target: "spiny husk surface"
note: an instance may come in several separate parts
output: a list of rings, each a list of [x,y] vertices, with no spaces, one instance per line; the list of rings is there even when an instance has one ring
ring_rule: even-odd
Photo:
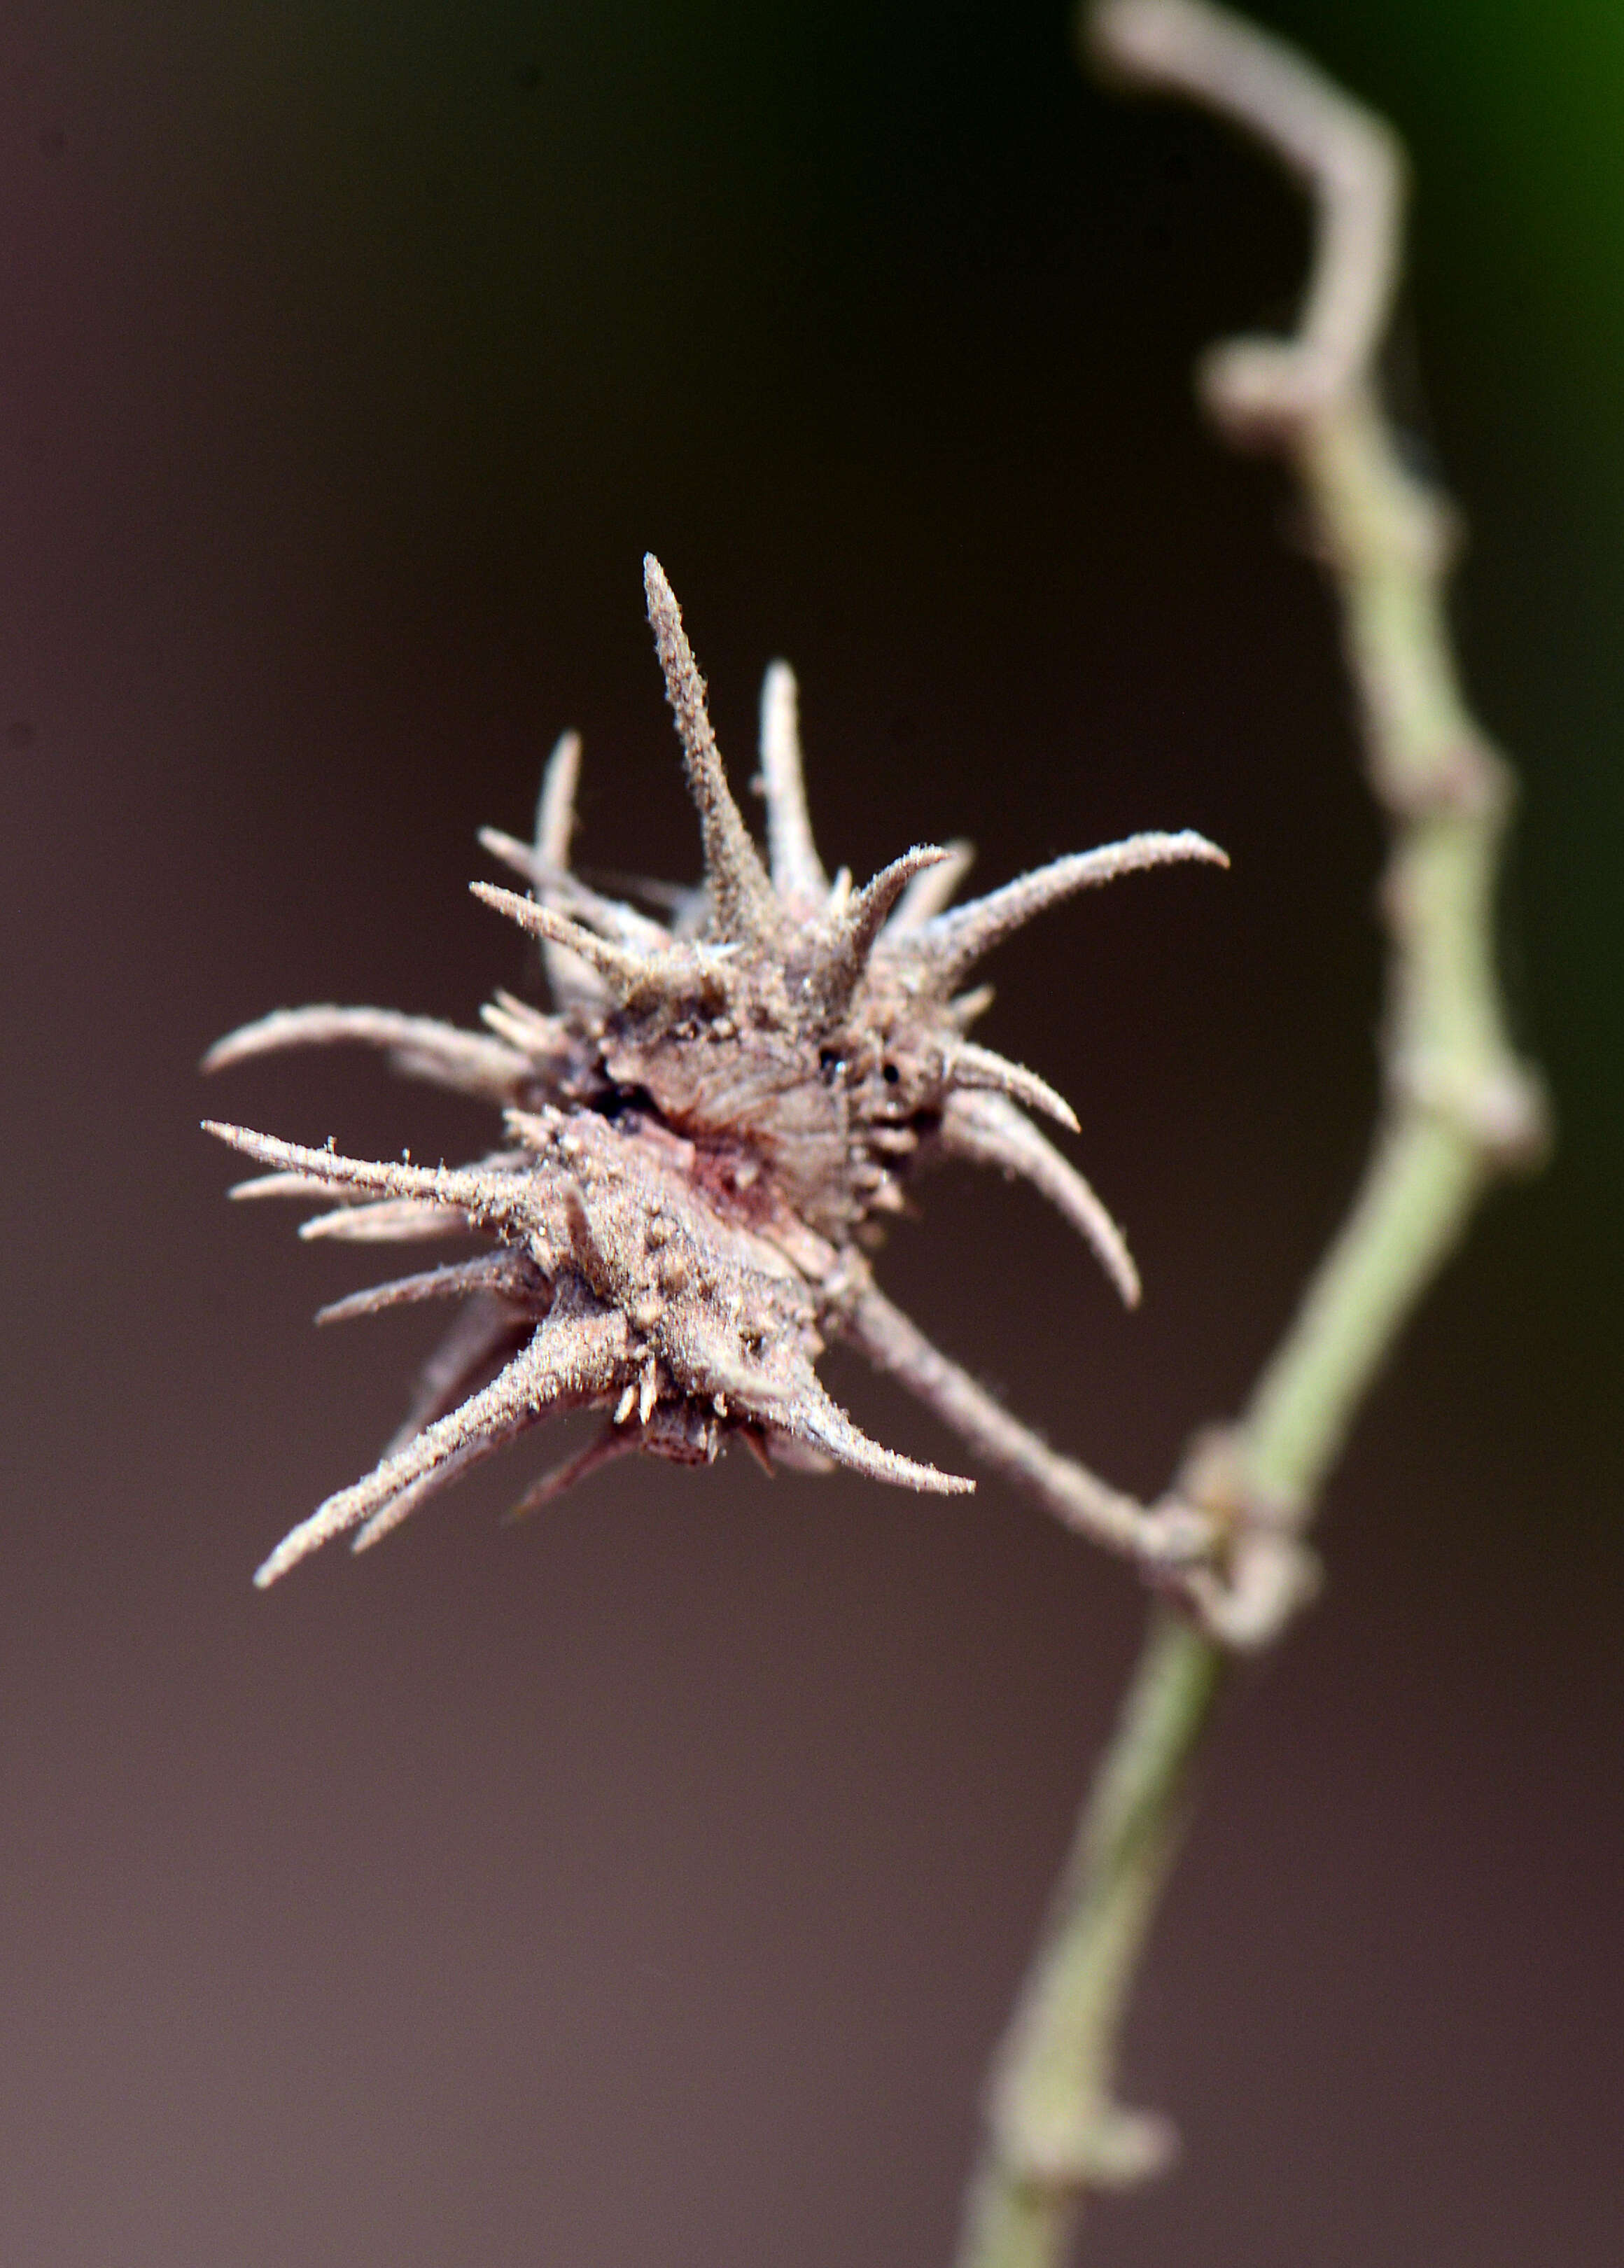
[[[523,894],[476,882],[475,894],[537,939],[554,1003],[549,1013],[502,993],[484,1010],[482,1033],[371,1007],[280,1010],[222,1041],[205,1061],[213,1069],[289,1046],[356,1042],[382,1049],[404,1072],[491,1101],[503,1112],[503,1146],[471,1167],[432,1169],[355,1160],[212,1122],[209,1130],[270,1170],[236,1192],[321,1199],[302,1233],[369,1243],[472,1235],[479,1256],[386,1283],[325,1311],[330,1321],[436,1297],[464,1303],[401,1427],[371,1475],[331,1498],[282,1542],[258,1572],[267,1584],[334,1535],[370,1545],[447,1480],[551,1415],[584,1406],[605,1413],[599,1437],[529,1492],[526,1506],[631,1449],[702,1463],[737,1435],[768,1462],[847,1466],[880,1480],[948,1493],[974,1484],[874,1444],[830,1398],[814,1366],[871,1280],[869,1256],[922,1167],[952,1154],[1030,1181],[1091,1243],[1130,1305],[1139,1284],[1121,1235],[1088,1183],[1027,1114],[1077,1127],[1071,1109],[1040,1077],[968,1039],[990,993],[964,989],[974,965],[1016,927],[1077,891],[1138,868],[1224,855],[1198,834],[1147,835],[1054,862],[977,901],[949,907],[970,858],[965,845],[915,847],[859,889],[820,865],[805,803],[793,676],[775,663],[763,687],[761,756],[768,851],[764,860],[731,792],[676,600],[653,557],[644,562],[650,618],[701,826],[705,879],[694,893],[672,893],[665,921],[592,889],[569,869],[580,742],[566,734],[549,760],[532,843],[487,831],[485,847],[528,886]]]

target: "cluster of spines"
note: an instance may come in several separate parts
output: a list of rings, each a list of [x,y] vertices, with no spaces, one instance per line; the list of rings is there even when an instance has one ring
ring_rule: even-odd
[[[293,1044],[354,1040],[382,1048],[402,1071],[503,1105],[513,1146],[461,1173],[366,1164],[218,1126],[212,1130],[274,1169],[239,1192],[341,1197],[301,1233],[379,1241],[481,1228],[503,1240],[491,1255],[380,1286],[323,1311],[332,1320],[422,1298],[462,1296],[472,1304],[375,1473],[333,1498],[285,1540],[260,1572],[268,1582],[330,1535],[352,1528],[358,1546],[373,1542],[435,1486],[555,1410],[591,1403],[613,1411],[606,1436],[539,1486],[542,1494],[628,1445],[699,1457],[715,1454],[717,1411],[741,1425],[739,1373],[719,1360],[707,1395],[692,1381],[663,1399],[651,1360],[628,1378],[628,1319],[607,1273],[593,1285],[592,1232],[579,1190],[567,1177],[554,1194],[567,1250],[538,1257],[535,1167],[559,1115],[537,1098],[565,1098],[592,1020],[665,998],[696,1001],[714,1029],[763,971],[797,978],[787,1013],[814,1032],[860,1014],[864,981],[882,983],[911,1003],[922,1039],[938,1058],[942,1100],[935,1138],[944,1152],[1028,1181],[1091,1242],[1128,1304],[1138,1300],[1138,1278],[1121,1231],[1084,1177],[1025,1115],[1032,1108],[1077,1129],[1070,1107],[1039,1076],[963,1036],[988,996],[960,990],[977,961],[1017,928],[1077,891],[1145,867],[1192,860],[1225,864],[1218,849],[1196,833],[1150,834],[1055,861],[969,904],[950,904],[971,856],[964,844],[915,847],[858,890],[844,871],[830,881],[817,854],[805,804],[793,674],[775,662],[762,688],[760,784],[767,804],[766,865],[726,783],[699,674],[669,583],[652,556],[644,561],[648,609],[703,840],[704,883],[671,925],[589,887],[569,867],[581,744],[572,733],[560,740],[547,768],[533,844],[487,831],[485,847],[530,881],[530,896],[476,882],[475,893],[539,939],[557,1012],[548,1016],[504,994],[485,1009],[483,1034],[378,1009],[282,1010],[218,1043],[209,1068]],[[870,1443],[827,1399],[799,1346],[792,1390],[759,1394],[743,1429],[753,1447],[768,1437],[916,1488],[969,1486]],[[839,1274],[844,1257],[812,1236],[811,1273]],[[839,1300],[819,1296],[821,1329],[839,1329]],[[701,1209],[702,1233],[723,1232]]]

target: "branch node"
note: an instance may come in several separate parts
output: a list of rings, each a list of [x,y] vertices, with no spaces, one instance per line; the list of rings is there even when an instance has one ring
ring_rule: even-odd
[[[1063,2198],[1084,2191],[1126,2191],[1168,2172],[1179,2155],[1179,2139],[1174,2121],[1160,2113],[1105,2103],[1082,2117],[1034,2117],[1029,2109],[1003,2123],[1009,2161],[1025,2184]]]
[[[1164,1519],[1180,1508],[1218,1543],[1204,1564],[1194,1558],[1167,1587],[1215,1641],[1237,1652],[1257,1652],[1275,1642],[1290,1620],[1318,1596],[1323,1584],[1322,1563],[1301,1538],[1309,1507],[1304,1503],[1261,1496],[1246,1480],[1241,1447],[1233,1429],[1214,1425],[1197,1434],[1172,1492],[1151,1514]]]
[[[1290,1622],[1317,1598],[1323,1586],[1323,1566],[1319,1556],[1296,1535],[1260,1527],[1248,1532],[1238,1543],[1224,1572],[1197,1567],[1184,1579],[1183,1599],[1209,1636],[1220,1645],[1237,1653],[1262,1652],[1273,1646]]]
[[[1290,452],[1325,402],[1326,378],[1291,343],[1261,335],[1245,335],[1216,343],[1197,357],[1194,389],[1201,407],[1230,446],[1251,452]]]
[[[1509,1174],[1532,1173],[1546,1161],[1553,1138],[1553,1115],[1546,1084],[1535,1068],[1511,1057],[1483,1067],[1465,1068],[1439,1056],[1411,1055],[1398,1057],[1388,1068],[1388,1090],[1398,1103],[1451,1123],[1494,1171]]]
[[[1384,812],[1400,824],[1438,820],[1461,820],[1491,828],[1505,823],[1516,802],[1517,783],[1510,765],[1484,738],[1468,734],[1457,739],[1424,765],[1400,771],[1391,765],[1375,777],[1374,786]]]
[[[1172,2119],[1160,2112],[1111,2106],[1096,2117],[1091,2135],[1087,2177],[1097,2189],[1126,2190],[1169,2172],[1179,2158],[1180,2145],[1177,2126]]]

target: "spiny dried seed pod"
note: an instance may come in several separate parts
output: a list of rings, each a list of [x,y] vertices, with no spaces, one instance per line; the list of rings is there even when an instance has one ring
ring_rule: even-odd
[[[643,562],[648,611],[703,837],[704,881],[665,924],[588,887],[568,869],[580,743],[566,734],[548,762],[533,844],[487,831],[484,846],[529,883],[527,895],[476,882],[474,893],[540,940],[554,1013],[499,993],[478,1033],[376,1008],[281,1010],[221,1041],[205,1060],[209,1070],[291,1045],[355,1041],[382,1049],[400,1071],[502,1106],[505,1146],[462,1171],[361,1161],[210,1122],[208,1130],[272,1170],[232,1193],[323,1199],[301,1233],[372,1243],[471,1233],[487,1241],[480,1256],[385,1284],[323,1311],[331,1321],[430,1298],[465,1302],[382,1462],[290,1533],[257,1572],[261,1586],[340,1532],[367,1547],[445,1481],[555,1412],[590,1406],[608,1414],[598,1440],[529,1492],[533,1506],[606,1460],[633,1449],[701,1463],[737,1434],[768,1463],[843,1464],[880,1480],[947,1493],[974,1485],[870,1441],[824,1391],[813,1367],[827,1342],[846,1335],[871,1280],[866,1254],[915,1172],[943,1154],[990,1165],[1032,1182],[1090,1241],[1130,1306],[1139,1282],[1121,1233],[1090,1186],[1025,1115],[1032,1109],[1076,1130],[1071,1109],[1040,1078],[966,1036],[990,996],[962,988],[976,962],[1016,928],[1073,892],[1139,868],[1224,856],[1197,833],[1151,834],[1056,861],[974,902],[948,909],[971,856],[965,846],[914,848],[857,890],[844,870],[830,882],[813,845],[803,788],[794,676],[775,663],[762,689],[761,763],[768,826],[766,865],[731,793],[674,594],[652,556]]]

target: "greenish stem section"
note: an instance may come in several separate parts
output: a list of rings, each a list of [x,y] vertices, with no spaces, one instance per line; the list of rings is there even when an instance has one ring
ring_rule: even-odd
[[[1224,1652],[1180,1616],[1163,1609],[1156,1614],[1114,1736],[1083,1810],[1047,1926],[994,2075],[989,2117],[993,2145],[972,2186],[959,2258],[964,2268],[1046,2268],[1063,2256],[1089,2189],[1138,2178],[1165,2155],[1167,2138],[1156,2121],[1134,2119],[1114,2107],[1113,2065],[1123,2007],[1180,1832],[1187,1771],[1211,1713],[1225,1666]]]
[[[1328,397],[1307,401],[1286,381],[1290,355],[1276,342],[1240,342],[1209,364],[1212,406],[1225,419],[1224,387],[1293,462],[1311,503],[1341,608],[1345,652],[1363,711],[1369,781],[1392,829],[1381,904],[1390,944],[1384,1107],[1362,1188],[1239,1421],[1189,1463],[1185,1495],[1230,1528],[1229,1593],[1242,1595],[1246,1569],[1295,1548],[1375,1376],[1495,1174],[1538,1162],[1547,1137],[1543,1090],[1506,1038],[1494,968],[1494,892],[1500,841],[1511,800],[1510,776],[1464,706],[1449,645],[1442,590],[1454,531],[1445,505],[1406,469],[1367,381],[1358,375]],[[1100,1762],[1055,1904],[996,2066],[985,2151],[972,2182],[957,2268],[1062,2268],[1091,2191],[1157,2169],[1154,2125],[1113,2107],[1114,2068],[1127,1999],[1180,1836],[1191,1771],[1241,1624],[1224,1622],[1223,1585],[1190,1594],[1209,1628],[1167,1607],[1156,1610],[1120,1723]],[[1268,133],[1266,103],[1319,108],[1340,134],[1344,116],[1281,50],[1214,8],[1139,9],[1187,42],[1175,66],[1157,49],[1154,70]],[[1246,1643],[1277,1636],[1296,1594],[1282,1588]],[[1277,139],[1300,151],[1304,128],[1295,110]]]
[[[1405,470],[1371,397],[1362,392],[1314,420],[1295,453],[1340,585],[1348,664],[1363,701],[1371,787],[1393,824],[1393,847],[1381,895],[1392,946],[1384,1057],[1389,1097],[1363,1184],[1231,1440],[1245,1492],[1258,1506],[1304,1525],[1371,1382],[1413,1307],[1459,1237],[1478,1197],[1496,1173],[1538,1158],[1546,1135],[1542,1092],[1505,1036],[1494,968],[1494,892],[1498,848],[1510,800],[1510,776],[1464,707],[1449,650],[1441,589],[1451,534],[1443,505]]]
[[[1373,405],[1363,396],[1326,412],[1296,452],[1340,585],[1349,663],[1364,702],[1372,786],[1391,817],[1394,838],[1382,896],[1393,947],[1384,1054],[1390,1094],[1362,1188],[1226,1447],[1240,1518],[1236,1552],[1246,1551],[1245,1519],[1300,1531],[1378,1371],[1495,1171],[1537,1155],[1544,1127],[1539,1089],[1505,1041],[1494,983],[1492,935],[1494,858],[1507,806],[1506,775],[1460,703],[1444,638],[1439,587],[1445,546],[1442,509],[1404,472]],[[1179,1837],[1189,1771],[1221,1684],[1225,1647],[1171,1609],[1156,1612],[1121,1723],[1101,1762],[1058,1899],[997,2062],[985,2155],[973,2180],[958,2268],[1061,2268],[1090,2191],[1153,2170],[1144,2128],[1112,2107],[1113,2073],[1127,1997]]]
[[[1404,1319],[1459,1236],[1485,1177],[1479,1154],[1451,1129],[1436,1121],[1412,1120],[1385,1135],[1355,1206],[1312,1285],[1286,1341],[1267,1368],[1233,1443],[1250,1491],[1260,1503],[1279,1505],[1300,1521],[1347,1436],[1355,1415]]]

